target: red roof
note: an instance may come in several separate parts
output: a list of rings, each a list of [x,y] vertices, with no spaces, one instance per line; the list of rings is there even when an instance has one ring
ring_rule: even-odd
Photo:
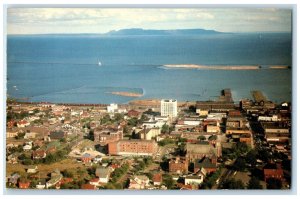
[[[19,188],[21,189],[25,189],[29,188],[30,182],[19,182]]]
[[[83,184],[81,187],[81,189],[93,190],[96,189],[96,186],[89,184]]]
[[[162,174],[160,173],[156,173],[158,174],[154,174],[153,177],[153,182],[162,182]]]
[[[63,184],[73,182],[73,179],[71,178],[64,178],[60,180],[60,183]]]
[[[43,158],[45,156],[46,152],[43,150],[35,150],[37,151],[33,151],[32,154],[33,158]]]
[[[128,116],[132,117],[133,116],[137,117],[138,115],[139,117],[140,112],[133,110],[129,110],[128,112]]]
[[[264,169],[264,175],[267,176],[265,175],[270,176],[270,175],[273,176],[271,175],[277,176],[279,176],[277,175],[283,176],[283,170],[281,169]]]
[[[94,182],[96,182],[94,183],[99,182],[99,178],[95,178],[89,181],[93,183]]]
[[[25,120],[21,120],[17,123],[21,125],[21,124],[25,124],[29,123]]]

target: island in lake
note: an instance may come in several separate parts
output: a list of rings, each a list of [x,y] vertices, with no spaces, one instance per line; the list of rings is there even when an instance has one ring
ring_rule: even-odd
[[[128,92],[110,92],[110,94],[122,96],[131,97],[140,97],[144,95],[140,93]]]

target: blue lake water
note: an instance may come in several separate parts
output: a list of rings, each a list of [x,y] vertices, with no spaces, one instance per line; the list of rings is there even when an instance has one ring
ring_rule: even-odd
[[[234,100],[238,101],[242,98],[251,98],[250,90],[261,90],[271,100],[278,102],[291,100],[291,69],[233,70],[167,69],[161,66],[165,64],[191,64],[214,65],[291,65],[291,35],[286,33],[265,33],[263,34],[228,34],[189,36],[91,36],[87,35],[77,36],[50,35],[46,36],[9,36],[7,42],[7,92],[9,96],[16,98],[26,98],[30,101],[40,101],[74,103],[125,103],[136,98],[112,95],[112,91],[122,91],[143,93],[143,98],[172,98],[184,101],[204,100],[215,99],[223,88],[231,88]],[[97,65],[100,60],[102,65]]]

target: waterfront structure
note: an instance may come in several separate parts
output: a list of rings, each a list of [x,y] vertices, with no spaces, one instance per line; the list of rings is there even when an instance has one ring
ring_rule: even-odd
[[[161,116],[163,116],[176,117],[177,115],[177,100],[169,99],[162,99],[161,102]]]
[[[126,156],[127,155],[146,156],[150,156],[154,155],[157,151],[157,143],[153,140],[138,140],[132,139],[134,140],[120,140],[116,142],[109,143],[108,146],[108,151],[109,155],[122,155]]]

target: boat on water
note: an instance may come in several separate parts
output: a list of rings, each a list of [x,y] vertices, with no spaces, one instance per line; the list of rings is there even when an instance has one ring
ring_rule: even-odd
[[[101,60],[100,62],[98,59],[98,66],[102,66]]]

